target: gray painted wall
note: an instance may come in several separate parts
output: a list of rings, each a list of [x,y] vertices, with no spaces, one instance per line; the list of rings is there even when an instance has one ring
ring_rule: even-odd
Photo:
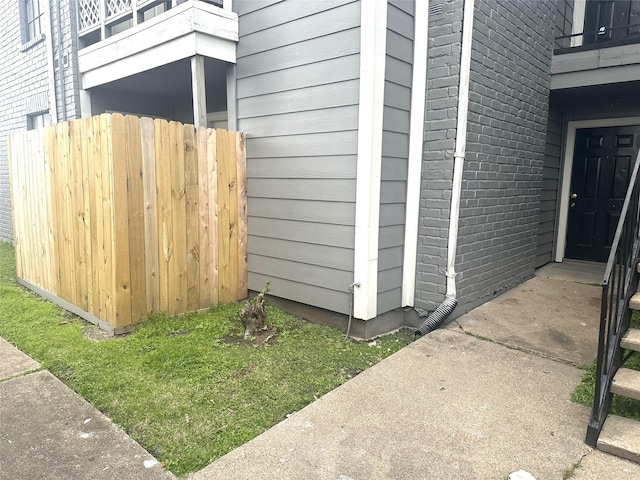
[[[402,273],[408,153],[414,30],[414,3],[406,0],[390,0],[388,5],[386,59],[385,93],[383,119],[383,150],[381,184],[378,280],[378,315],[402,306]]]
[[[574,0],[556,0],[554,7],[554,38],[571,34],[573,20]],[[570,47],[571,39],[559,39],[554,42],[554,48],[566,48]]]
[[[553,0],[477,0],[474,19],[467,155],[463,179],[457,259],[459,305],[457,314],[469,310],[532,276],[534,271],[545,148],[553,35]]]
[[[554,22],[553,1],[477,0],[475,9],[466,161],[464,166],[456,267],[459,304],[455,314],[460,315],[531,276],[534,269],[545,144]],[[455,128],[462,2],[445,1],[443,13],[431,17],[427,103],[426,142],[424,159],[416,302],[417,307],[431,310],[442,300],[445,289],[444,274]]]
[[[48,104],[46,60],[46,53],[44,40],[30,46],[22,44],[19,2],[0,2],[0,50],[3,60],[3,66],[0,70],[0,137],[0,241],[13,241],[12,221],[8,165],[7,158],[7,134],[13,130],[23,130],[27,128],[27,101],[40,97],[39,106],[34,106],[33,110],[48,110]]]
[[[463,8],[463,0],[443,0],[441,13],[429,15],[428,65],[425,122],[425,141],[423,154],[416,280],[415,306],[421,308],[433,311],[443,299],[446,289],[445,276],[447,249],[448,223],[450,208],[452,174],[456,127],[459,74],[462,12]]]
[[[553,250],[556,232],[556,223],[562,166],[562,146],[564,123],[564,105],[560,99],[554,99],[553,94],[549,106],[543,175],[540,205],[540,217],[538,229],[536,258],[535,267],[539,267],[553,260]]]
[[[0,241],[13,241],[12,221],[8,165],[7,160],[7,134],[14,130],[25,130],[27,126],[27,114],[48,113],[49,103],[46,43],[49,38],[23,44],[21,27],[19,1],[7,2],[0,2],[0,54],[2,58],[2,67],[0,71],[0,147]],[[57,101],[60,120],[65,113],[68,118],[75,118],[78,107],[78,79],[75,44],[75,1],[60,0],[60,9],[62,24],[62,36],[61,57],[66,55],[66,62],[56,69]],[[54,56],[58,55],[57,1],[52,1]]]
[[[340,0],[317,2],[234,1],[239,18],[239,42],[237,52],[237,101],[238,129],[246,133],[247,160],[249,289],[261,290],[267,280],[271,280],[271,293],[276,296],[346,314],[349,308],[348,287],[353,280],[353,270],[359,71],[360,5],[358,1]]]

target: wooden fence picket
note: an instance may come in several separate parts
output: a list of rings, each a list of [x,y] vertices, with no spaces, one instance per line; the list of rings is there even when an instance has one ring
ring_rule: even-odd
[[[243,134],[133,116],[104,114],[50,126],[38,131],[12,133],[8,143],[17,273],[20,281],[29,287],[44,290],[53,300],[66,305],[70,304],[88,319],[104,321],[117,331],[123,331],[149,314],[160,311],[175,315],[225,302],[241,300],[247,297],[247,234],[245,145]]]

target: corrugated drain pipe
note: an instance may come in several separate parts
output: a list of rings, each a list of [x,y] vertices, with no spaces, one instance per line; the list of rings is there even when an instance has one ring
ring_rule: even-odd
[[[474,0],[465,0],[464,5],[459,86],[457,120],[451,205],[450,213],[446,278],[447,287],[444,301],[436,308],[418,328],[416,332],[416,337],[427,334],[439,327],[445,319],[449,317],[458,304],[455,280],[455,261],[457,246],[458,229],[461,193],[463,166],[465,156],[469,97],[469,85],[474,8]]]

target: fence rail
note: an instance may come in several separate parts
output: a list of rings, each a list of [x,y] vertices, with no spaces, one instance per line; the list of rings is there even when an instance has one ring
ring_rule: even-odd
[[[220,302],[236,301],[247,297],[246,203],[244,138],[243,133],[209,129],[164,120],[106,114],[53,125],[42,130],[14,133],[9,137],[9,148],[17,271],[18,277],[121,331],[151,313],[161,311],[174,315],[207,307]]]

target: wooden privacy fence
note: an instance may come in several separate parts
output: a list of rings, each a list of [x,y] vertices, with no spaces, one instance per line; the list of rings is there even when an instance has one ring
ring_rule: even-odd
[[[49,126],[42,130],[14,133],[9,137],[9,152],[17,275],[25,285],[79,309],[79,313],[92,321],[104,321],[118,333],[150,313],[161,311],[174,315],[247,297],[245,145],[243,134],[148,118],[105,114]]]

